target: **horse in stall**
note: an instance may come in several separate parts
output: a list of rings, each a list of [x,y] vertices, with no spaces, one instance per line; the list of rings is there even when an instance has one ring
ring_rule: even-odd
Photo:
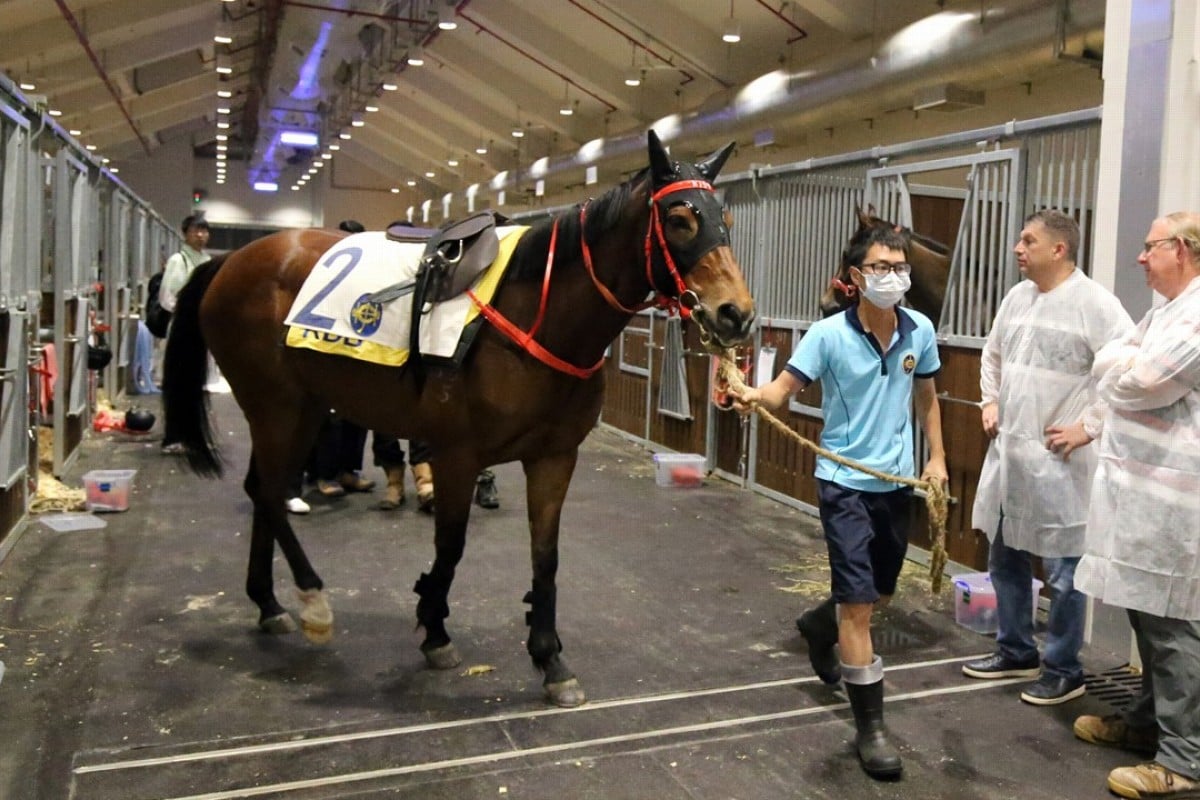
[[[910,307],[929,317],[936,329],[939,324],[949,281],[951,255],[948,247],[930,238],[876,217],[872,207],[865,211],[857,208],[858,228],[855,234],[871,228],[885,226],[904,231],[909,241],[907,256],[912,266],[910,291],[905,296]],[[850,277],[849,270],[852,265],[847,263],[844,252],[838,273],[831,279],[820,300],[821,313],[826,317],[843,310],[853,303],[857,290]]]
[[[369,429],[431,442],[438,492],[435,514],[435,561],[415,583],[417,624],[426,632],[420,647],[430,667],[448,669],[461,662],[445,626],[450,586],[463,553],[475,476],[485,466],[520,460],[526,477],[532,568],[527,648],[551,703],[570,707],[584,702],[584,691],[563,659],[556,629],[556,578],[560,516],[580,445],[599,419],[604,391],[603,354],[634,314],[654,303],[692,318],[710,348],[726,348],[748,339],[756,309],[729,241],[730,216],[711,184],[733,149],[733,142],[696,164],[674,162],[655,133],[648,132],[649,166],[621,185],[529,228],[522,236],[490,305],[475,299],[485,319],[459,369],[419,361],[415,352],[404,367],[390,367],[282,345],[286,316],[309,273],[344,234],[323,229],[276,232],[197,269],[179,297],[165,356],[164,402],[167,428],[185,445],[189,466],[200,475],[219,476],[223,467],[209,422],[205,382],[207,351],[216,360],[248,422],[253,452],[243,486],[254,506],[246,591],[260,610],[259,628],[272,634],[294,631],[295,623],[273,594],[272,556],[277,541],[288,563],[304,607],[299,615],[306,635],[316,642],[330,639],[332,618],[322,582],[292,530],[284,508],[288,478],[298,470],[328,409]]]

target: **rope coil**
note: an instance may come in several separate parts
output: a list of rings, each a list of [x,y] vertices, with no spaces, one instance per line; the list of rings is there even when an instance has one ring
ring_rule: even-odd
[[[816,443],[800,435],[784,422],[756,403],[752,409],[774,428],[816,454],[881,480],[923,490],[929,519],[930,535],[932,543],[930,565],[931,590],[935,595],[940,593],[944,569],[947,559],[945,544],[946,523],[948,515],[948,499],[944,488],[939,481],[927,481],[883,472],[822,448]],[[736,363],[731,350],[721,350],[718,365],[718,379],[724,382],[734,395],[739,395],[748,388],[742,379],[742,374]]]

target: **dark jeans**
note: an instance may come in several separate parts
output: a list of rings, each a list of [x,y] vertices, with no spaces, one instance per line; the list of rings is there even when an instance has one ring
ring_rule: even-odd
[[[385,469],[389,467],[403,467],[405,462],[405,454],[399,439],[393,436],[374,432],[372,438],[372,451],[375,465]],[[416,439],[410,439],[408,463],[412,465],[430,462],[432,457],[431,451],[427,442]]]

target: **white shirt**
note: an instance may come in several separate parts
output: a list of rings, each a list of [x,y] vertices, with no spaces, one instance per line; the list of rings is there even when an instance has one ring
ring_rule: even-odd
[[[1099,377],[1098,392],[1107,404],[1083,557],[1075,575],[1076,587],[1106,603],[1173,619],[1200,620],[1200,278],[1194,278],[1178,297],[1148,312],[1133,332],[1098,353],[1093,373]]]
[[[1003,536],[1005,545],[1045,557],[1080,556],[1083,550],[1089,492],[1097,458],[1094,445],[1072,451],[1068,460],[1047,448],[1045,429],[1052,425],[1071,425],[1082,420],[1089,435],[1097,436],[1102,420],[1102,403],[1098,403],[1091,371],[1095,354],[1106,344],[1130,331],[1134,323],[1114,295],[1076,269],[1065,281],[1046,293],[1028,279],[1009,290],[999,309],[981,357],[981,395],[984,402],[998,403],[999,435],[989,443],[976,494],[971,524],[994,540],[1003,514]]]
[[[184,243],[179,251],[171,256],[166,263],[159,293],[159,303],[167,311],[174,312],[178,293],[186,283],[192,272],[196,267],[210,260],[211,256]]]

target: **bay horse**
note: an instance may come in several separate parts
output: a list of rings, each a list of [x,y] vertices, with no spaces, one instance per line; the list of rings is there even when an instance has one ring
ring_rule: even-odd
[[[246,592],[260,610],[260,629],[280,633],[295,630],[295,623],[273,594],[272,556],[277,541],[289,565],[302,602],[301,625],[311,641],[329,641],[332,617],[321,581],[290,526],[285,509],[288,478],[297,472],[329,409],[369,430],[430,441],[437,484],[434,565],[415,582],[417,624],[425,633],[420,649],[431,667],[449,670],[461,661],[444,624],[449,614],[448,595],[463,550],[476,475],[484,467],[517,460],[525,471],[533,582],[523,601],[529,604],[527,648],[551,703],[570,707],[585,701],[583,689],[563,659],[556,629],[556,579],[560,517],[580,445],[599,419],[604,391],[603,353],[635,313],[655,302],[694,320],[709,346],[722,349],[744,341],[751,335],[756,309],[729,241],[730,217],[711,184],[733,149],[733,142],[696,164],[674,162],[654,131],[648,133],[649,166],[597,199],[577,205],[531,227],[520,240],[490,306],[476,299],[486,321],[457,370],[431,363],[393,367],[283,346],[285,318],[307,275],[318,267],[318,259],[346,234],[314,229],[275,233],[197,268],[179,296],[165,354],[164,401],[167,430],[185,446],[189,466],[200,475],[218,476],[223,468],[209,421],[205,382],[207,352],[211,352],[249,424],[252,452],[243,488],[254,504]]]
[[[947,246],[935,240],[876,217],[873,208],[864,211],[860,207],[856,211],[858,222],[857,234],[874,227],[890,227],[904,232],[909,242],[907,257],[912,266],[910,291],[905,295],[908,304],[931,320],[936,329],[939,325],[950,275],[951,253]],[[838,273],[829,282],[820,301],[821,313],[826,317],[845,309],[853,303],[857,291],[850,277],[849,270],[852,265],[847,263],[844,250]]]

